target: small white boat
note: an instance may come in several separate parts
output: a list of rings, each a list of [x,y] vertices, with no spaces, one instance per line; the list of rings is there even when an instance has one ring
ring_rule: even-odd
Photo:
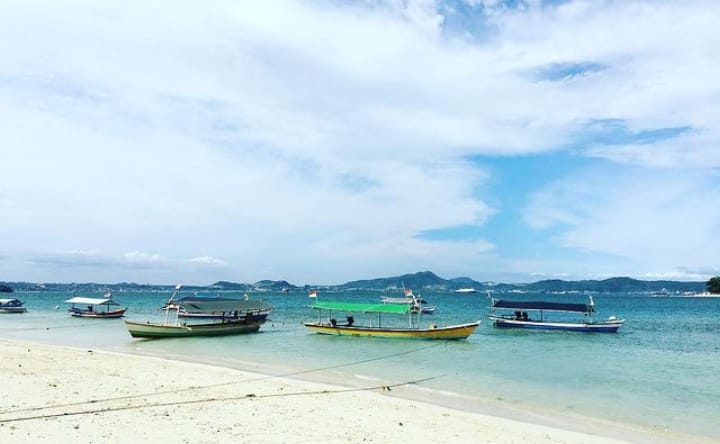
[[[453,292],[457,293],[464,294],[476,293],[477,291],[476,289],[472,288],[459,288],[461,289],[457,289]]]
[[[384,296],[380,300],[385,304],[402,304],[411,305],[411,313],[432,314],[438,308],[434,305],[427,305],[427,302],[420,297],[420,295],[415,295],[411,289],[406,289],[403,284],[403,288],[405,296],[404,298],[399,298]]]
[[[72,305],[68,310],[71,316],[75,317],[96,318],[110,319],[123,317],[127,309],[114,301],[110,298],[111,293],[107,292],[104,298],[72,297],[64,302]],[[113,307],[122,307],[114,310]]]
[[[0,299],[0,313],[24,313],[28,310],[23,306],[24,302],[14,298],[7,299]]]

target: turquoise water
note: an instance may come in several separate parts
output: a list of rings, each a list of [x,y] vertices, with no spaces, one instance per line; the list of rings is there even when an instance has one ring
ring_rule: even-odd
[[[656,298],[628,295],[594,295],[600,319],[612,315],[628,319],[619,334],[589,334],[566,332],[518,331],[495,329],[485,318],[488,302],[483,296],[446,293],[423,293],[424,298],[439,308],[435,314],[421,317],[421,323],[449,324],[482,319],[482,325],[466,342],[437,342],[336,337],[312,334],[300,324],[317,316],[307,307],[311,301],[303,294],[258,294],[276,307],[259,334],[209,338],[191,338],[160,340],[132,340],[120,320],[92,320],[68,317],[62,301],[73,295],[66,293],[16,293],[12,296],[24,300],[30,312],[20,315],[0,315],[0,337],[120,351],[129,351],[207,361],[224,365],[279,374],[305,370],[305,377],[359,386],[377,383],[389,384],[418,379],[433,378],[415,385],[417,391],[438,402],[472,410],[474,406],[505,407],[574,417],[589,417],[657,430],[684,433],[720,440],[720,298]],[[158,309],[167,298],[167,293],[114,293],[115,300],[129,307],[127,320],[161,319]],[[379,301],[381,293],[356,292],[320,295],[327,300]],[[569,302],[585,302],[582,296],[513,295],[513,299],[550,299]],[[241,296],[223,292],[222,296]]]

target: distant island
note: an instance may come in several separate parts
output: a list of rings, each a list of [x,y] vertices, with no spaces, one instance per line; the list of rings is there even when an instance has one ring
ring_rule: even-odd
[[[294,285],[285,280],[263,280],[253,283],[238,283],[227,281],[219,281],[207,286],[183,286],[183,289],[199,291],[286,292],[304,292],[311,288],[329,291],[351,291],[355,290],[380,291],[399,289],[404,285],[417,291],[451,292],[463,288],[471,288],[479,292],[509,293],[513,292],[570,293],[592,292],[601,293],[646,293],[669,294],[700,292],[705,291],[705,282],[690,282],[665,280],[649,281],[639,280],[627,277],[616,277],[603,280],[582,280],[578,281],[552,280],[543,280],[532,283],[511,284],[507,283],[481,282],[465,277],[445,279],[430,271],[425,271],[398,276],[352,281],[337,285],[308,284],[302,285]],[[96,292],[109,290],[118,291],[170,291],[175,285],[140,284],[127,282],[108,284],[98,283],[41,283],[19,282],[0,282],[0,292],[4,288],[21,291],[55,291]]]
[[[9,287],[10,286],[0,284],[0,293],[9,293],[13,292],[13,288]]]

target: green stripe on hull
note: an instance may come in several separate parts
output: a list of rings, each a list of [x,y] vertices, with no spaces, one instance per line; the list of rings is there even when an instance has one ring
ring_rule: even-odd
[[[226,325],[222,326],[194,326],[181,327],[134,323],[126,322],[126,326],[132,337],[143,338],[185,337],[210,336],[215,336],[239,334],[254,332],[259,330],[260,324],[247,324],[230,326]]]

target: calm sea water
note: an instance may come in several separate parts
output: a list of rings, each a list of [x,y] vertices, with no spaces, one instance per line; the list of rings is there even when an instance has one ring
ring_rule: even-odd
[[[435,314],[421,317],[421,323],[447,324],[483,319],[480,328],[466,342],[437,342],[336,337],[312,334],[300,322],[317,318],[308,305],[313,301],[300,293],[254,295],[276,305],[269,322],[256,334],[211,338],[190,338],[159,340],[132,340],[120,320],[92,320],[68,317],[63,301],[74,295],[59,292],[41,293],[16,292],[13,296],[25,301],[29,312],[22,315],[0,315],[0,337],[128,352],[136,352],[198,360],[246,369],[262,369],[278,375],[305,370],[305,377],[353,385],[389,384],[418,379],[433,378],[417,384],[415,389],[447,404],[471,408],[475,403],[576,417],[590,417],[620,423],[720,439],[720,298],[657,298],[628,295],[594,295],[600,319],[612,315],[628,319],[618,334],[589,334],[566,332],[514,331],[495,328],[486,319],[488,300],[480,294],[424,293],[423,297],[438,308]],[[129,307],[126,319],[141,320],[161,319],[158,309],[168,297],[167,293],[114,293],[115,300]],[[381,293],[356,292],[320,295],[325,300],[379,301]],[[513,299],[549,299],[570,302],[586,302],[583,296],[513,295]],[[241,295],[223,292],[226,297]]]

